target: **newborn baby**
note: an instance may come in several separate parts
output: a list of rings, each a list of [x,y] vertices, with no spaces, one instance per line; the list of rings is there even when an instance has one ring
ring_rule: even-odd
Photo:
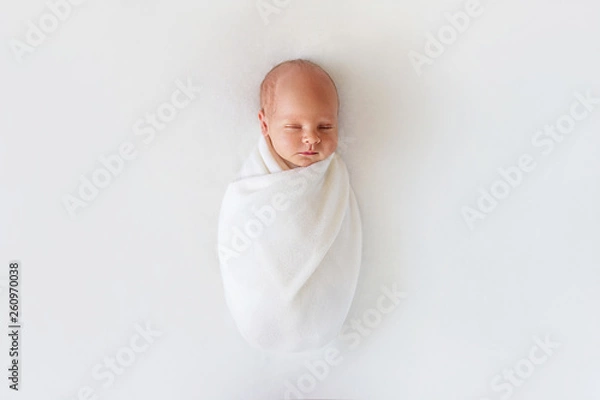
[[[255,149],[243,166],[236,180],[228,186],[220,211],[218,234],[218,251],[226,301],[238,329],[247,342],[260,349],[278,352],[296,352],[315,349],[325,346],[339,334],[353,299],[360,268],[362,241],[360,214],[344,162],[337,154],[339,98],[334,82],[322,68],[308,60],[291,60],[278,65],[269,72],[261,85],[259,118],[262,134]]]
[[[270,151],[282,169],[304,167],[327,158],[336,150],[338,138],[338,126],[339,100],[334,82],[326,72],[316,65],[305,61],[296,60],[278,65],[267,75],[261,86],[260,100],[261,109],[258,115],[262,131]]]

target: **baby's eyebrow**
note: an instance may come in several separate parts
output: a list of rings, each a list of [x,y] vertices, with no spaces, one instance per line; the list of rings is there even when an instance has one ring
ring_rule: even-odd
[[[292,119],[287,119],[289,120],[284,120],[281,122],[285,125],[301,125],[303,124],[299,121],[296,121]],[[331,120],[327,119],[324,118],[323,120],[319,122],[319,125],[334,125],[334,124]]]

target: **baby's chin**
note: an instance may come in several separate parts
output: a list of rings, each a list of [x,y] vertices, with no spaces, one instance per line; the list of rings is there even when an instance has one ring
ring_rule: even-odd
[[[299,167],[306,167],[310,165],[328,158],[322,154],[324,153],[317,153],[319,154],[308,156],[300,155],[296,155],[290,159],[286,159],[287,163],[294,168]]]

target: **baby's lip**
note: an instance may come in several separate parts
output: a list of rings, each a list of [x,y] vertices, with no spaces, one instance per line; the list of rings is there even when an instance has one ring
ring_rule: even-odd
[[[306,152],[302,152],[299,154],[308,155],[313,155],[319,153],[317,152],[312,151],[308,151]]]

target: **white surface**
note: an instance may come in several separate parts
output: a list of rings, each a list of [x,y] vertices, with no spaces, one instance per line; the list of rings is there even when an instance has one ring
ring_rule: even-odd
[[[10,393],[2,372],[1,398],[71,400],[83,386],[92,386],[98,399],[283,399],[287,381],[308,385],[306,398],[382,399],[501,399],[506,392],[491,390],[495,375],[524,361],[536,345],[533,335],[562,343],[513,393],[515,399],[591,399],[600,397],[600,325],[596,316],[599,302],[600,106],[546,156],[530,142],[535,132],[568,112],[576,92],[600,95],[600,3],[590,0],[571,1],[484,2],[484,13],[418,77],[407,56],[411,50],[422,52],[427,34],[447,24],[443,13],[464,9],[464,1],[292,1],[264,23],[253,1],[206,2],[149,0],[86,1],[22,63],[16,62],[8,40],[25,36],[27,20],[36,20],[47,11],[44,0],[12,2],[1,0],[0,33],[6,44],[0,51],[0,175],[1,183],[0,280],[6,280],[9,260],[19,259],[23,267],[23,374],[20,394]],[[351,327],[335,346],[338,364],[311,388],[304,361],[324,361],[324,353],[286,358],[267,357],[247,346],[236,330],[225,305],[215,249],[217,213],[226,186],[252,148],[258,133],[258,87],[264,74],[279,61],[296,57],[310,57],[329,71],[341,90],[343,154],[362,213],[364,242],[363,266],[349,320],[375,314],[383,286],[406,292],[406,296],[370,333],[358,334]],[[98,156],[115,153],[126,140],[135,144],[138,156],[88,206],[71,219],[61,200],[65,194],[76,194],[81,174],[88,177],[99,167]],[[496,168],[512,166],[527,152],[538,164],[492,212],[470,230],[461,216],[462,206],[475,206],[479,187],[487,189],[499,178]],[[188,78],[200,88],[195,99],[147,145],[131,130],[136,121],[165,102]],[[111,383],[93,378],[94,367],[123,350],[146,320],[163,334]],[[0,335],[0,364],[7,365],[8,337]],[[0,318],[5,327],[8,307],[3,291]]]

